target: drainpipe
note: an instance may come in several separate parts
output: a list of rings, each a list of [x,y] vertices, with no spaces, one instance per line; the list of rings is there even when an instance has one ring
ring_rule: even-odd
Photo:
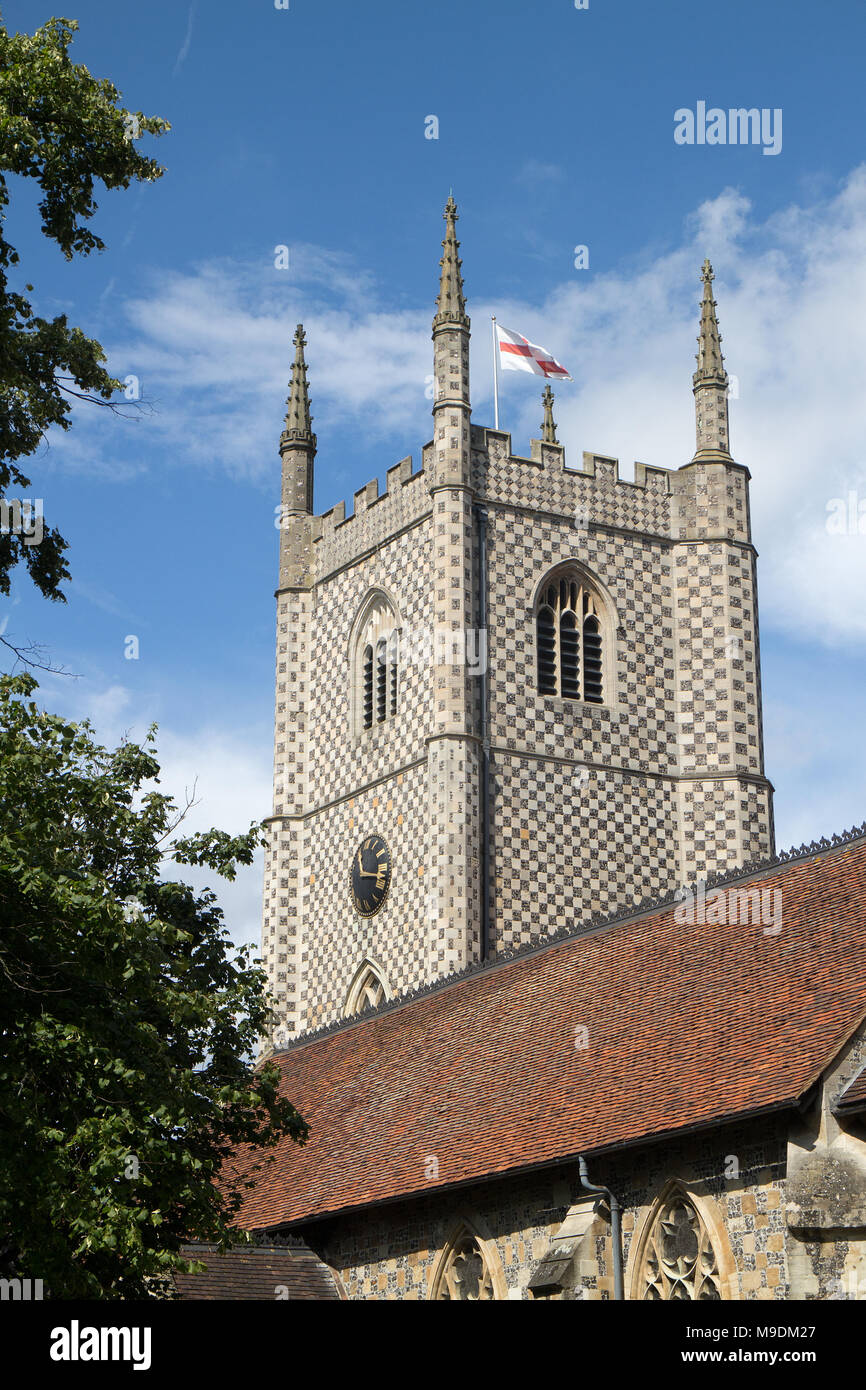
[[[586,1161],[583,1156],[579,1156],[579,1173],[583,1189],[591,1193],[603,1194],[608,1198],[610,1209],[614,1272],[614,1300],[624,1301],[623,1267],[621,1231],[621,1215],[619,1203],[614,1195],[608,1188],[594,1185],[588,1181]]]
[[[481,751],[480,786],[480,811],[481,925],[481,960],[488,960],[490,948],[490,737],[489,729],[487,656],[488,620],[488,557],[487,528],[488,514],[485,505],[477,504],[474,509],[478,527],[479,562],[479,584],[478,603],[479,625],[479,654],[482,660],[480,675]]]

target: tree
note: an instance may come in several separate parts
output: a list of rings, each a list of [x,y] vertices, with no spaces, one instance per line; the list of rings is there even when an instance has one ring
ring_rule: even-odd
[[[67,260],[104,248],[104,242],[86,225],[97,209],[93,187],[98,180],[109,190],[159,178],[164,169],[137,150],[133,141],[145,131],[157,136],[170,127],[164,119],[127,111],[118,105],[120,93],[108,80],[96,80],[83,65],[72,63],[67,50],[79,25],[66,19],[52,19],[33,34],[9,34],[0,21],[0,497],[7,498],[10,488],[22,494],[32,485],[15,461],[34,453],[51,425],[68,430],[73,397],[109,406],[122,383],[108,374],[102,346],[61,315],[48,320],[36,314],[26,295],[9,287],[9,269],[19,264],[19,255],[4,234],[9,197],[8,174],[37,181],[42,195],[39,205],[43,233],[57,243]],[[0,531],[0,592],[9,594],[11,569],[23,559],[38,590],[49,599],[65,601],[59,584],[70,576],[64,557],[66,543],[55,528],[46,527],[40,544],[28,545],[8,522]]]
[[[178,1251],[190,1239],[230,1243],[231,1222],[252,1179],[220,1175],[229,1154],[249,1145],[260,1166],[281,1137],[304,1143],[308,1127],[289,1101],[277,1094],[277,1069],[270,1062],[256,1069],[250,1055],[270,1016],[263,974],[251,959],[251,948],[233,948],[213,894],[161,876],[166,864],[204,865],[231,880],[238,863],[249,864],[263,833],[258,825],[236,838],[215,830],[181,839],[175,833],[181,816],[172,800],[149,785],[159,774],[152,728],[142,746],[128,741],[109,751],[94,742],[91,728],[46,713],[31,699],[37,681],[28,673],[0,678],[0,1274],[42,1279],[51,1297],[130,1298],[153,1296],[153,1280],[183,1265]]]

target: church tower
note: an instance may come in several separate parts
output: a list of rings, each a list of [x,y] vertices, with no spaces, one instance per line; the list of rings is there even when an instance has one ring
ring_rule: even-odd
[[[388,470],[384,494],[373,479],[356,493],[350,516],[342,502],[320,517],[313,514],[314,449],[303,328],[297,330],[282,456],[274,803],[266,855],[263,953],[277,1007],[275,1041],[334,1022],[488,957],[668,891],[675,886],[773,852],[771,786],[764,777],[755,566],[749,519],[748,471],[729,454],[727,387],[709,263],[705,263],[695,390],[697,446],[693,460],[673,470],[636,465],[634,483],[619,479],[617,460],[585,452],[580,469],[569,468],[556,434],[553,393],[546,387],[542,429],[527,458],[514,454],[508,433],[471,424],[469,340],[454,200],[448,199],[434,323],[433,436],[416,471],[409,457]]]

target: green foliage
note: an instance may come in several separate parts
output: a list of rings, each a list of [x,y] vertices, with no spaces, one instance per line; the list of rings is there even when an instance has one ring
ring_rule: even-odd
[[[19,255],[4,235],[9,196],[8,174],[36,181],[42,194],[39,204],[43,233],[57,243],[66,259],[103,249],[103,241],[86,225],[95,212],[94,185],[98,180],[108,189],[128,187],[131,181],[153,181],[162,175],[162,167],[136,149],[134,141],[143,131],[157,136],[170,127],[163,119],[125,111],[118,103],[120,94],[110,82],[93,78],[83,65],[72,63],[68,51],[77,23],[54,18],[33,34],[10,34],[0,22],[0,496],[26,493],[31,483],[14,462],[33,453],[51,426],[70,428],[70,396],[107,404],[122,385],[105,369],[105,355],[99,343],[68,322],[65,314],[48,320],[35,313],[26,295],[9,288],[8,270],[19,263]],[[65,543],[55,528],[46,528],[41,544],[28,546],[12,532],[0,533],[0,592],[9,593],[11,569],[23,558],[36,585],[46,597],[63,600],[60,583],[69,576],[64,557]]]
[[[177,1250],[189,1238],[227,1243],[230,1222],[251,1179],[214,1178],[238,1144],[267,1152],[283,1135],[304,1143],[307,1126],[289,1102],[276,1093],[277,1070],[270,1064],[255,1070],[249,1059],[269,1015],[263,975],[246,950],[233,949],[213,893],[160,877],[165,862],[205,864],[231,878],[235,862],[248,863],[263,834],[259,825],[235,839],[214,831],[184,840],[174,837],[178,816],[173,802],[150,785],[159,777],[152,729],[142,746],[128,742],[111,751],[95,744],[90,727],[44,713],[31,698],[36,682],[32,676],[0,677],[0,1273],[42,1278],[52,1297],[127,1298],[155,1296],[154,1280],[181,1264]]]

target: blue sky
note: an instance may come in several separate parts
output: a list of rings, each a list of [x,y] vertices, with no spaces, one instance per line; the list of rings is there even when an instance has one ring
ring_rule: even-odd
[[[711,10],[682,0],[648,3],[484,0],[453,6],[291,0],[286,11],[265,0],[110,6],[82,1],[68,11],[81,25],[72,55],[120,87],[126,107],[167,117],[172,132],[140,143],[167,166],[158,184],[102,195],[96,225],[107,251],[71,265],[40,235],[32,190],[16,187],[8,226],[41,313],[63,312],[104,343],[115,375],[138,377],[146,408],[126,422],[92,408],[76,409],[74,428],[29,462],[34,494],[71,544],[69,604],[47,605],[21,576],[0,612],[8,636],[41,641],[75,678],[43,677],[45,703],[77,717],[89,714],[107,742],[159,721],[167,787],[179,793],[198,776],[198,820],[236,830],[269,811],[279,436],[296,321],[305,320],[318,444],[316,506],[322,511],[419,449],[429,436],[430,331],[445,197],[454,188],[473,335],[474,419],[491,424],[489,314],[550,348],[576,378],[557,392],[557,420],[573,466],[584,448],[619,456],[625,477],[636,460],[678,468],[694,451],[691,385],[703,255],[713,259],[724,349],[738,389],[731,406],[732,452],[753,472],[753,535],[759,551],[767,772],[775,784],[779,847],[864,819],[862,715],[866,632],[866,535],[827,533],[834,498],[866,500],[866,179],[861,98],[866,9],[854,0],[827,6],[736,1]],[[697,105],[782,109],[782,152],[769,157],[757,146],[677,146],[673,112]],[[522,454],[541,421],[539,382],[511,375],[503,385],[502,422]],[[258,937],[259,868],[223,895],[238,937]],[[7,27],[31,31],[53,13],[34,0],[1,6]],[[589,247],[589,269],[574,269],[574,246]],[[124,659],[127,635],[139,637],[139,660]],[[289,246],[289,269],[275,268],[277,246]],[[438,117],[438,139],[425,139],[425,117]]]

